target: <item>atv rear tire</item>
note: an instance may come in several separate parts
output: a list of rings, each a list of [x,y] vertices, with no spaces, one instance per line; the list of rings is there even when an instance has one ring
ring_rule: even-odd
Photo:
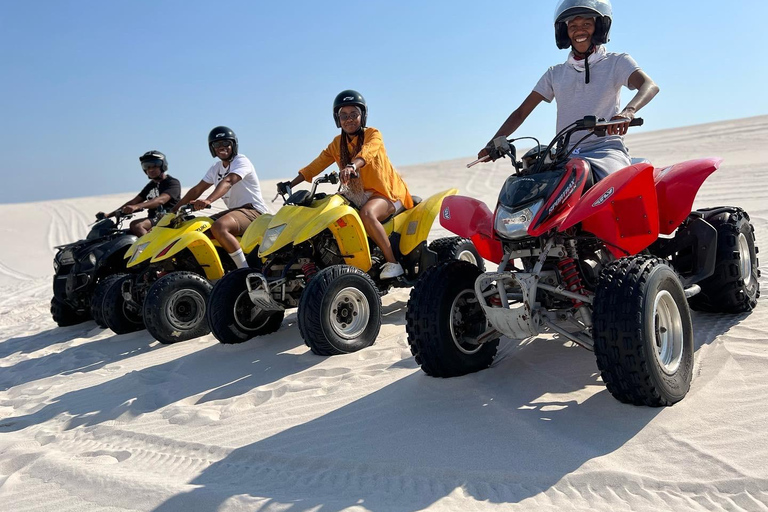
[[[184,271],[176,271],[165,275],[153,283],[148,291],[143,307],[144,324],[151,335],[163,344],[171,344],[206,335],[210,332],[206,318],[206,303],[212,287],[209,281],[194,272]]]
[[[102,314],[107,327],[117,334],[124,334],[137,331],[144,328],[144,324],[141,315],[141,310],[130,304],[124,298],[122,292],[123,284],[133,279],[132,275],[123,275],[110,286],[105,293],[103,304]]]
[[[594,349],[602,378],[609,392],[621,402],[655,407],[671,405],[684,398],[689,389],[693,371],[693,332],[690,313],[680,278],[663,259],[646,256],[634,256],[611,262],[601,272],[593,303],[593,327]]]
[[[96,285],[90,300],[90,307],[92,318],[99,327],[104,328],[108,328],[104,317],[104,300],[109,289],[116,281],[127,274],[112,274],[100,280]]]
[[[468,239],[456,236],[454,237],[448,237],[435,240],[429,244],[429,249],[437,253],[438,257],[438,262],[443,262],[451,260],[455,260],[466,261],[475,265],[483,272],[485,271],[484,260],[479,254],[471,239]]]
[[[316,355],[333,355],[355,352],[373,344],[380,331],[381,323],[381,300],[375,284],[369,275],[354,267],[343,265],[335,265],[324,269],[313,276],[301,296],[298,308],[298,327],[305,342]]]
[[[736,313],[751,311],[756,305],[760,294],[759,283],[760,271],[758,267],[758,249],[755,244],[754,228],[749,221],[749,216],[744,210],[734,207],[722,207],[709,210],[702,210],[704,217],[717,231],[717,251],[715,271],[713,275],[699,283],[701,291],[689,300],[690,307],[695,310],[711,312]]]
[[[406,330],[411,351],[419,365],[426,374],[435,377],[455,377],[485,369],[491,365],[496,354],[499,342],[498,338],[479,344],[473,341],[487,330],[488,322],[475,294],[474,285],[477,278],[482,272],[477,266],[467,261],[449,261],[429,269],[421,277],[411,292],[406,311]]]
[[[50,311],[53,319],[59,327],[64,327],[79,324],[89,319],[89,315],[87,311],[78,312],[67,304],[61,301],[54,296],[51,300],[50,307]]]
[[[207,320],[212,333],[217,340],[225,344],[234,344],[244,342],[256,336],[271,334],[279,329],[284,318],[284,311],[273,311],[257,310],[256,306],[250,300],[246,283],[246,276],[259,270],[252,268],[242,268],[227,274],[214,285],[207,302]]]

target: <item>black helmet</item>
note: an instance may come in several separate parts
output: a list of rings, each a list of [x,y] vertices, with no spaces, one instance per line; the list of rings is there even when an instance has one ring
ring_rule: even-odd
[[[139,157],[142,168],[146,173],[146,168],[154,166],[161,166],[162,172],[166,172],[168,169],[168,162],[166,156],[162,152],[155,150],[151,150]]]
[[[577,16],[588,17],[595,17],[595,31],[592,39],[592,43],[597,45],[607,43],[612,20],[612,8],[609,0],[562,0],[556,8],[554,24],[556,41],[557,46],[561,49],[566,49],[571,46],[571,42],[568,36],[566,22]]]
[[[232,141],[232,152],[231,157],[234,158],[238,153],[238,140],[233,130],[225,126],[217,126],[209,132],[208,141],[209,149],[212,157],[216,157],[216,153],[213,148],[212,143],[219,140],[228,140]]]
[[[342,107],[350,105],[358,106],[361,110],[361,128],[365,128],[367,116],[367,107],[365,99],[359,92],[352,90],[345,90],[338,94],[334,100],[333,105],[333,115],[337,128],[341,127],[338,111]]]

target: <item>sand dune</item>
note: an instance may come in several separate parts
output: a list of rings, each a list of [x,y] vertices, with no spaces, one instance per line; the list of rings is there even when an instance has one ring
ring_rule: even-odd
[[[498,357],[491,369],[456,379],[432,379],[423,374],[409,353],[404,326],[408,290],[399,290],[384,297],[385,324],[375,345],[355,354],[325,358],[310,353],[300,338],[293,309],[277,333],[234,346],[221,345],[211,336],[163,347],[144,332],[119,336],[90,322],[58,329],[49,315],[53,246],[82,238],[94,213],[124,201],[125,194],[0,206],[5,242],[0,250],[0,501],[6,511],[114,510],[203,511],[215,510],[316,511],[353,510],[767,510],[768,502],[768,306],[764,297],[752,313],[734,316],[694,313],[695,375],[689,395],[675,406],[661,409],[627,406],[616,401],[603,386],[592,353],[550,336],[515,344],[503,338]],[[768,247],[768,115],[752,118],[627,136],[631,152],[662,165],[705,156],[725,157],[722,167],[705,182],[694,206],[739,205],[750,213],[759,245]],[[468,158],[399,168],[414,193],[424,197],[450,186],[493,205],[510,168],[506,159],[466,170]],[[762,259],[762,276],[768,276],[768,260]],[[273,191],[275,181],[263,182],[264,190]],[[436,224],[435,238],[446,232]]]

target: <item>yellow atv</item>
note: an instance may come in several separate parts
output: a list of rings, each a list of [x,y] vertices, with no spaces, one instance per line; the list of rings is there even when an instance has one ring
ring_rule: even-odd
[[[221,278],[227,271],[234,270],[235,264],[215,239],[210,238],[207,233],[214,221],[208,217],[191,215],[192,205],[183,205],[176,214],[167,213],[151,231],[135,241],[125,254],[127,274],[113,280],[104,294],[103,312],[105,322],[110,329],[119,334],[135,331],[145,327],[159,341],[166,344],[182,341],[207,334],[209,330],[205,317],[206,300],[212,286],[210,282]]]
[[[339,183],[339,173],[332,172],[316,179],[310,190],[301,190],[283,197],[285,204],[275,215],[263,215],[254,221],[242,238],[241,245],[252,268],[236,270],[218,281],[209,296],[207,312],[208,323],[214,336],[222,343],[241,343],[255,336],[272,333],[280,327],[286,308],[298,307],[298,326],[305,343],[318,355],[330,355],[354,352],[374,343],[381,326],[381,296],[392,287],[411,287],[425,270],[444,260],[463,259],[484,268],[484,263],[470,240],[458,237],[439,239],[428,245],[426,240],[444,197],[456,194],[457,189],[443,191],[423,201],[414,196],[415,207],[392,216],[382,223],[389,237],[395,255],[406,273],[395,279],[380,279],[381,267],[385,261],[381,252],[368,238],[356,207],[342,194],[315,193],[320,183]]]

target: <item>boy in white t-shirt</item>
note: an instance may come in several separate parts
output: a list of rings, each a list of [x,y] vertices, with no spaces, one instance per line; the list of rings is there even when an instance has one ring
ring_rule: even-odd
[[[239,269],[248,266],[243,252],[236,238],[242,235],[253,220],[268,210],[261,193],[260,184],[253,165],[248,158],[238,153],[238,141],[234,132],[229,127],[219,126],[211,131],[208,138],[209,149],[213,157],[218,157],[220,161],[211,166],[202,180],[188,191],[171,211],[175,213],[182,205],[192,202],[196,210],[203,209],[221,197],[228,209],[211,216],[215,221],[211,228],[211,233],[232,258]],[[213,192],[206,199],[198,199],[202,193],[215,184]]]
[[[628,54],[608,53],[605,48],[612,20],[611,3],[607,0],[562,0],[556,9],[554,26],[557,46],[562,49],[573,48],[566,62],[549,68],[529,95],[501,126],[492,139],[502,135],[508,137],[518,128],[541,101],[551,102],[554,98],[557,103],[557,131],[588,115],[614,120],[625,119],[625,123],[609,127],[605,138],[590,137],[580,143],[573,155],[589,161],[598,180],[630,164],[631,160],[622,138],[635,114],[658,93],[659,88]],[[620,111],[620,90],[624,86],[637,91],[633,99]],[[485,148],[477,156],[481,159],[489,154]]]

